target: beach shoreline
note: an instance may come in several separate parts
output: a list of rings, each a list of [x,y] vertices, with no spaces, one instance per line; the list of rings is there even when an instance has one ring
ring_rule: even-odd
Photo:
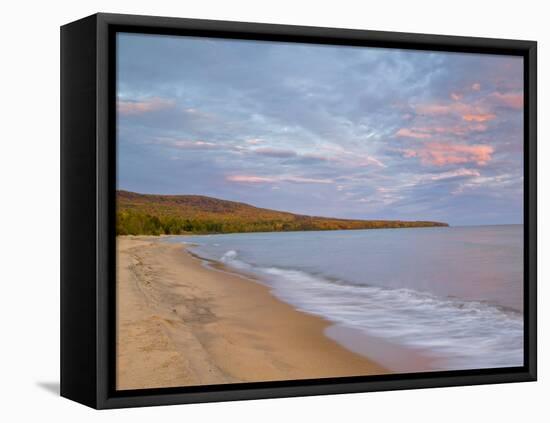
[[[161,242],[159,237],[129,237],[117,237],[117,323],[116,386],[117,390],[223,384],[230,383],[292,380],[387,374],[391,372],[380,364],[345,348],[325,335],[325,331],[333,324],[320,317],[301,312],[273,296],[267,286],[234,273],[204,266],[200,259],[192,256],[183,245]]]

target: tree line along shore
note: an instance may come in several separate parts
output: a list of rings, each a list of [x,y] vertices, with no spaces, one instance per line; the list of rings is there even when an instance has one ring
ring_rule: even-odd
[[[302,231],[400,228],[448,226],[447,223],[428,221],[372,220],[355,220],[302,215],[274,210],[259,208],[246,204],[204,196],[190,195],[161,195],[141,194],[117,190],[116,235],[150,235],[211,234],[234,233]]]

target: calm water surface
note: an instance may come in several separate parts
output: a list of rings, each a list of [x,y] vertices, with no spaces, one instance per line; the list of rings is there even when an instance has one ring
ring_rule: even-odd
[[[410,349],[428,353],[434,359],[434,369],[460,369],[517,366],[523,365],[523,225],[518,225],[309,232],[237,234],[177,237],[171,241],[192,244],[191,250],[201,257],[222,262],[236,270],[254,274],[271,288],[273,294],[302,311],[321,316],[341,327],[352,329]]]

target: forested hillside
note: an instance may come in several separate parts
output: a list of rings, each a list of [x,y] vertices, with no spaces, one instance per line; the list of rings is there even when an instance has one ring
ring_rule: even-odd
[[[309,216],[255,207],[247,204],[196,195],[159,195],[139,194],[126,191],[117,191],[117,214],[116,231],[117,235],[152,235],[193,233],[197,234],[251,232],[296,231],[321,230],[397,228],[418,227],[449,226],[445,223],[424,221],[355,220]]]

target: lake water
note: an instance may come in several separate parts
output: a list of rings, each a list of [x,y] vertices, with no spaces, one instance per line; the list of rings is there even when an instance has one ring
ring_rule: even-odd
[[[204,258],[222,262],[231,269],[252,274],[271,288],[274,295],[302,311],[321,316],[352,334],[361,334],[430,358],[432,370],[523,366],[523,225],[503,225],[498,226],[422,228],[372,230],[235,234],[177,237],[172,241],[192,244],[191,251]],[[327,331],[329,335],[354,351],[358,349],[353,339]]]

